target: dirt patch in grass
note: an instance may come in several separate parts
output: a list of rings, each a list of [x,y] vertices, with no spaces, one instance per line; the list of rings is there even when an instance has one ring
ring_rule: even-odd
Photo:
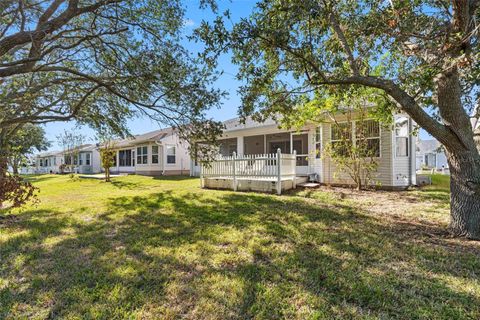
[[[398,234],[400,238],[413,240],[431,244],[443,246],[456,250],[467,251],[480,255],[480,242],[456,238],[452,237],[448,232],[448,224],[450,195],[447,189],[439,189],[432,186],[421,188],[410,188],[409,190],[397,191],[373,190],[359,190],[343,187],[320,186],[319,188],[301,191],[296,194],[321,201],[327,199],[324,205],[329,206],[347,205],[356,208],[356,212],[380,219],[385,227]]]

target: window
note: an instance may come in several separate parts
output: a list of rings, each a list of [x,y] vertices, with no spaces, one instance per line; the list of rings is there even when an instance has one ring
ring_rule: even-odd
[[[91,166],[91,155],[92,154],[88,153],[86,155],[86,162],[85,164],[89,166],[90,164]]]
[[[167,160],[167,164],[175,164],[176,162],[176,150],[175,146],[167,146],[166,148]]]
[[[331,142],[333,150],[342,156],[347,156],[352,143],[360,150],[364,157],[380,157],[380,126],[378,121],[372,120],[361,120],[363,121],[347,122],[332,124],[331,131]],[[355,124],[355,134],[352,138],[353,126]]]
[[[53,164],[56,165],[56,157],[54,157],[53,160]]]
[[[151,163],[154,164],[158,164],[159,162],[159,157],[158,155],[159,147],[155,145],[153,146],[152,147],[152,154]]]
[[[82,165],[83,163],[83,154],[79,154],[78,157],[79,161],[79,165]]]
[[[356,145],[361,148],[360,151],[365,157],[380,157],[380,126],[378,121],[372,120],[364,120],[362,121],[356,121]]]
[[[43,159],[40,159],[40,165],[38,166],[43,167]]]
[[[73,164],[76,165],[77,165],[78,161],[78,157],[76,154],[73,158]]]
[[[342,156],[348,156],[348,150],[352,142],[351,132],[352,128],[351,129],[352,124],[349,122],[345,122],[341,123],[335,123],[331,125],[331,145],[333,150],[338,154]]]
[[[130,150],[120,150],[119,153],[119,166],[123,166],[123,167],[132,165],[132,151]]]
[[[148,164],[148,147],[146,146],[142,146],[144,147],[137,147],[137,164]]]
[[[320,159],[321,157],[321,126],[320,126],[316,128],[315,141],[315,158]]]
[[[408,118],[403,116],[401,117],[395,117],[395,128],[396,154],[397,157],[408,157],[409,154],[408,149],[409,143],[409,139]]]

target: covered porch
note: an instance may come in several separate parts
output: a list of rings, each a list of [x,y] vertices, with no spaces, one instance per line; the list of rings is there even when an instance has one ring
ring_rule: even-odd
[[[201,163],[200,172],[201,187],[215,189],[230,189],[236,191],[248,191],[273,192],[280,194],[284,191],[296,188],[297,183],[306,182],[307,177],[297,177],[296,170],[296,151],[292,154],[282,153],[279,147],[276,153],[266,154],[244,155],[237,155],[235,151],[229,156],[219,155],[216,160],[206,163]]]
[[[317,156],[316,143],[316,133],[314,128],[300,131],[281,131],[276,127],[272,128],[259,128],[256,130],[248,130],[251,132],[230,132],[225,134],[223,138],[219,140],[219,155],[223,157],[231,157],[234,153],[238,156],[252,156],[276,154],[278,150],[283,154],[295,155],[294,161],[296,176],[305,176],[320,171],[315,169],[320,165],[319,156]],[[192,174],[198,176],[200,173],[200,167],[198,163],[192,163]]]

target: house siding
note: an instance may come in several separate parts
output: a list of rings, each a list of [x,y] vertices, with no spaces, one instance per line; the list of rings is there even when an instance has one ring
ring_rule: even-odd
[[[60,167],[63,162],[63,156],[59,155],[54,155],[56,156],[48,156],[44,157],[40,156],[37,156],[35,162],[35,168],[34,172],[38,174],[53,173],[60,173]],[[40,166],[40,161],[41,159],[43,163],[48,159],[48,166],[42,165],[44,166]]]
[[[168,175],[189,174],[190,170],[190,158],[188,152],[188,145],[184,142],[175,134],[170,134],[158,140],[159,145],[153,141],[140,142],[129,146],[125,146],[117,149],[116,158],[117,156],[117,166],[112,168],[111,171],[115,173],[126,173],[153,176]],[[132,150],[135,154],[135,166],[119,166],[119,150]],[[175,164],[167,164],[166,146],[175,146],[176,154]],[[147,164],[138,164],[138,152],[137,148],[147,146]],[[152,163],[152,149],[154,146],[158,146],[158,163]]]
[[[178,136],[173,134],[166,137],[161,140],[163,148],[163,152],[164,174],[166,175],[189,174],[190,166],[190,157],[188,151],[188,144],[180,139]],[[176,147],[176,160],[175,164],[167,164],[167,153],[166,146],[173,145]]]
[[[393,181],[393,185],[396,186],[408,186],[410,181],[410,158],[408,157],[395,157],[394,162]]]
[[[393,186],[392,181],[392,130],[383,126],[380,126],[380,157],[377,159],[378,163],[378,167],[376,171],[373,184],[380,186]],[[353,184],[353,180],[347,172],[338,170],[336,166],[330,158],[326,157],[323,157],[323,168],[322,172],[323,178],[323,183],[330,184]],[[322,125],[322,149],[331,142],[331,124],[327,123]]]
[[[407,187],[410,185],[416,185],[416,137],[412,133],[414,125],[412,119],[409,119],[409,133],[410,131],[408,142],[408,156],[401,157],[397,157],[395,153],[396,151],[396,139],[395,134],[392,135],[392,139],[393,143],[392,147],[393,161],[393,185],[397,187]]]

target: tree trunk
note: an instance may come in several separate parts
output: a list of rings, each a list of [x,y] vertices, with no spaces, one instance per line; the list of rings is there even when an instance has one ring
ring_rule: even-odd
[[[5,186],[7,182],[8,168],[8,160],[9,150],[7,147],[6,138],[6,134],[5,130],[0,130],[0,208],[4,207],[3,206],[5,191]]]
[[[437,82],[438,104],[441,117],[451,136],[444,144],[445,148],[451,176],[450,182],[451,202],[451,214],[449,230],[455,236],[457,236],[480,240],[480,156],[475,143],[474,138],[473,131],[470,120],[462,104],[462,93],[458,71],[454,68],[438,77]]]
[[[0,199],[0,208],[3,208],[3,202],[2,200],[4,192],[5,192],[4,187],[5,181],[7,178],[7,159],[4,157],[0,155],[0,192],[2,193],[1,196],[2,196]],[[3,150],[0,146],[0,152],[3,152]]]
[[[14,160],[12,164],[12,166],[13,174],[18,175],[18,165],[16,161]]]
[[[466,152],[459,155],[451,153],[447,151],[447,155],[451,177],[450,181],[451,195],[451,216],[449,228],[450,232],[455,236],[464,237],[471,239],[480,240],[480,158],[476,152]]]

